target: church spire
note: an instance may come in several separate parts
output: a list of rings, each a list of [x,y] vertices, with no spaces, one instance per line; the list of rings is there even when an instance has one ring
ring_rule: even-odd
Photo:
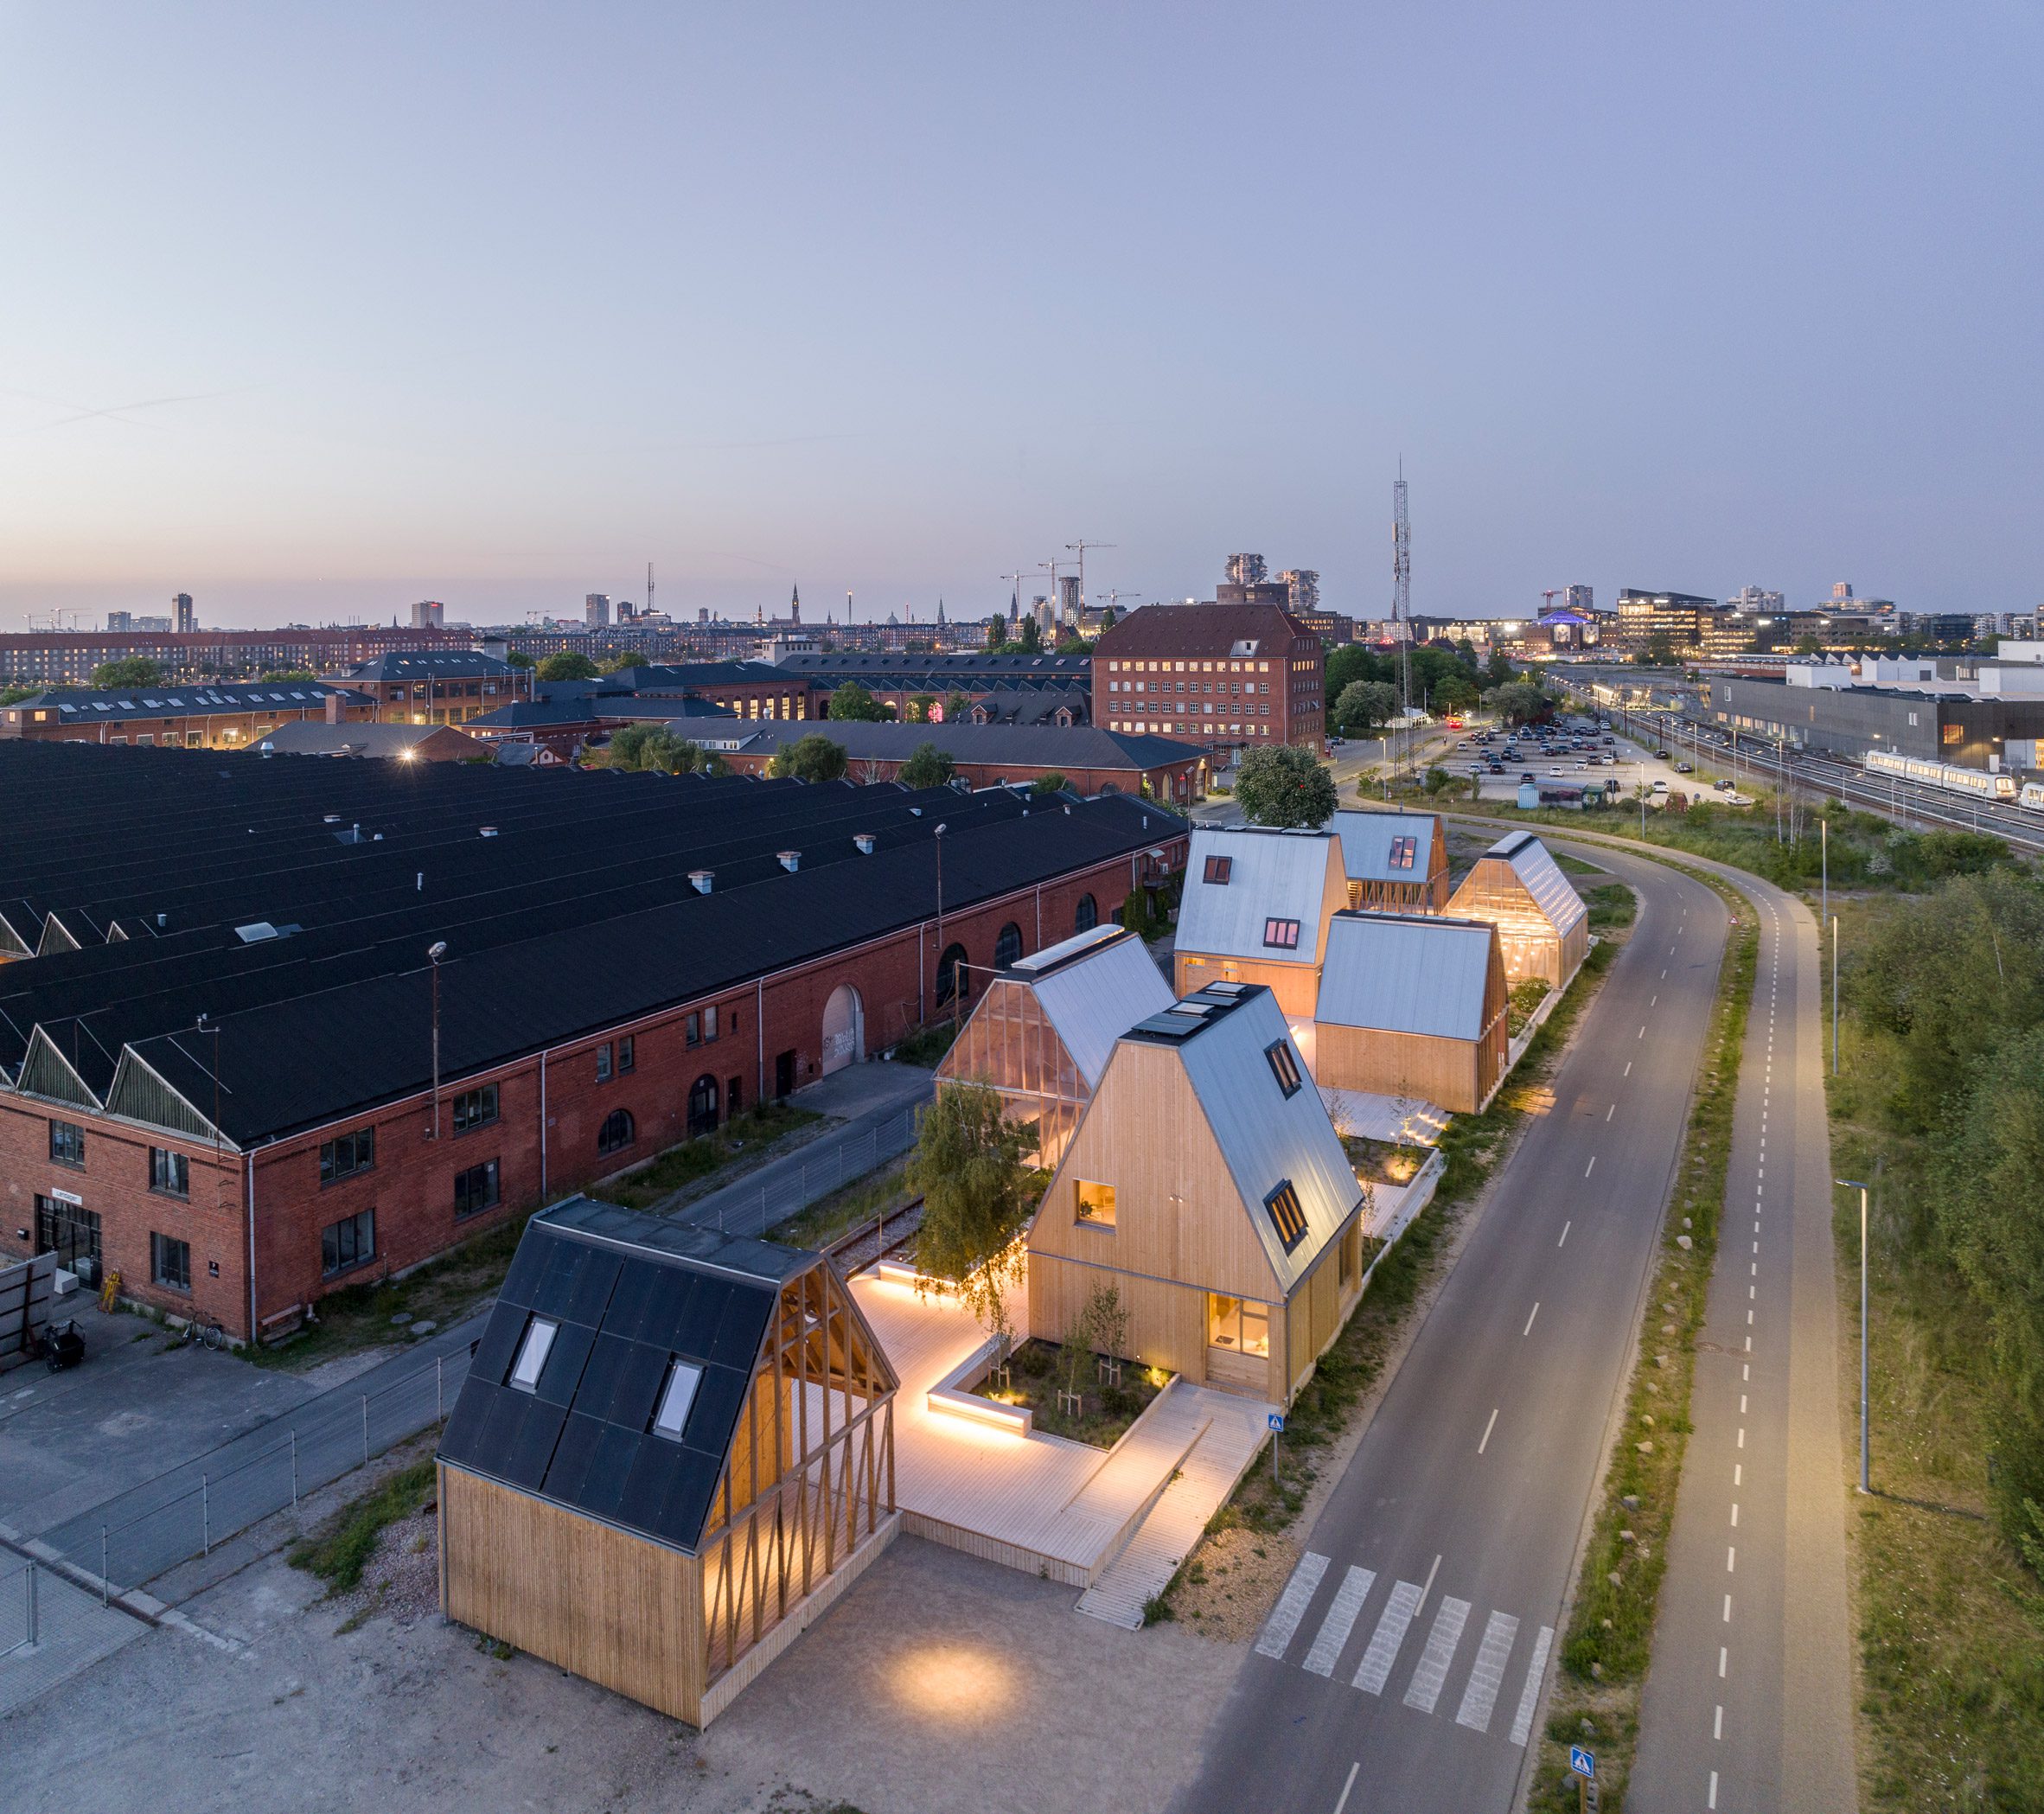
[[[801,620],[801,611],[799,594],[799,584],[793,585],[791,595],[791,622],[798,626]]]

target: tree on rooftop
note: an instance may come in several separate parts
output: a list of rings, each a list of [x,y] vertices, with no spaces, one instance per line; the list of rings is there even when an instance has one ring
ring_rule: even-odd
[[[542,682],[570,681],[598,678],[598,668],[586,655],[575,652],[562,652],[549,655],[538,665],[536,678]]]
[[[827,714],[829,719],[840,721],[884,722],[890,715],[870,691],[855,681],[846,680],[834,689],[827,702]]]
[[[770,762],[769,773],[776,777],[792,777],[812,782],[826,782],[843,778],[847,768],[847,756],[845,748],[819,733],[811,733],[791,744],[781,746]]]
[[[1033,795],[1044,796],[1062,791],[1069,785],[1067,777],[1060,771],[1048,771],[1038,777],[1032,784],[1031,791]]]
[[[131,656],[101,662],[93,670],[92,681],[94,687],[105,690],[150,687],[163,684],[164,671],[161,663],[149,657]]]
[[[917,1145],[908,1168],[908,1183],[924,1198],[915,1253],[919,1271],[954,1286],[973,1314],[991,1334],[1005,1338],[1012,1332],[1005,1300],[1024,1274],[1022,1236],[1037,1204],[1036,1178],[1024,1160],[1036,1138],[1032,1126],[1007,1120],[997,1093],[979,1084],[947,1083],[923,1117]]]
[[[898,778],[907,786],[920,789],[942,786],[951,780],[955,771],[955,759],[932,742],[927,741],[917,746],[903,766]]]
[[[1236,796],[1247,818],[1253,823],[1278,827],[1319,827],[1333,814],[1338,802],[1331,771],[1307,750],[1290,744],[1254,748],[1244,752],[1238,763]]]

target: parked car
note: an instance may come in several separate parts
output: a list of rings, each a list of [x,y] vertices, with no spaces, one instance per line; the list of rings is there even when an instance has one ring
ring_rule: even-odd
[[[1654,753],[1657,760],[1666,761],[1670,759],[1670,751],[1664,748],[1658,748]]]
[[[1684,761],[1675,763],[1676,772],[1679,774],[1690,774],[1694,772],[1693,764]]]
[[[1714,782],[1714,789],[1718,791],[1730,792],[1734,790],[1734,783],[1728,778],[1721,778]]]

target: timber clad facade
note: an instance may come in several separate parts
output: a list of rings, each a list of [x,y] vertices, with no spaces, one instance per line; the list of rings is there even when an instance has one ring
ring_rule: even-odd
[[[1588,951],[1587,910],[1543,844],[1531,833],[1515,833],[1499,840],[1481,857],[1451,898],[1448,911],[1457,917],[1486,920],[1498,928],[1507,983],[1537,978],[1558,991],[1570,981]]]
[[[1328,921],[1349,903],[1340,841],[1332,833],[1202,827],[1193,833],[1174,946],[1175,986],[1181,996],[1214,981],[1253,983],[1269,988],[1287,1020],[1310,1022],[1317,1004]]]
[[[443,1611],[456,1619],[697,1727],[705,1726],[860,1574],[896,1533],[892,1370],[851,1295],[821,1255],[715,1235],[578,1198],[546,1210],[529,1226],[449,1423],[439,1456]]]
[[[1221,984],[1143,1021],[1118,1040],[1102,1081],[1065,1152],[1026,1238],[1031,1327],[1062,1330],[1101,1284],[1113,1283],[1128,1313],[1128,1357],[1178,1373],[1192,1382],[1282,1404],[1293,1397],[1360,1294],[1363,1191],[1268,991]]]

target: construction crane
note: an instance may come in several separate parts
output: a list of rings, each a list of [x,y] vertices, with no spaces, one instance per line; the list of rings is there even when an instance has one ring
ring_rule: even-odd
[[[1561,595],[1562,589],[1543,589],[1542,595],[1544,602],[1544,613],[1549,613],[1553,610],[1555,599]]]
[[[1082,616],[1085,604],[1084,570],[1084,557],[1087,548],[1114,548],[1117,545],[1081,539],[1066,546],[1068,552],[1075,552],[1077,556],[1077,575],[1079,584],[1079,596],[1078,602]]]
[[[997,577],[1010,581],[1012,588],[1011,610],[1009,616],[1011,623],[1018,623],[1019,618],[1019,585],[1022,578],[1028,576],[1025,571],[1019,571],[1010,573],[1006,573]]]
[[[1118,589],[1108,589],[1104,595],[1108,602],[1108,607],[1116,610],[1118,615],[1120,599],[1125,597],[1135,599],[1140,599],[1146,596],[1121,591]]]

